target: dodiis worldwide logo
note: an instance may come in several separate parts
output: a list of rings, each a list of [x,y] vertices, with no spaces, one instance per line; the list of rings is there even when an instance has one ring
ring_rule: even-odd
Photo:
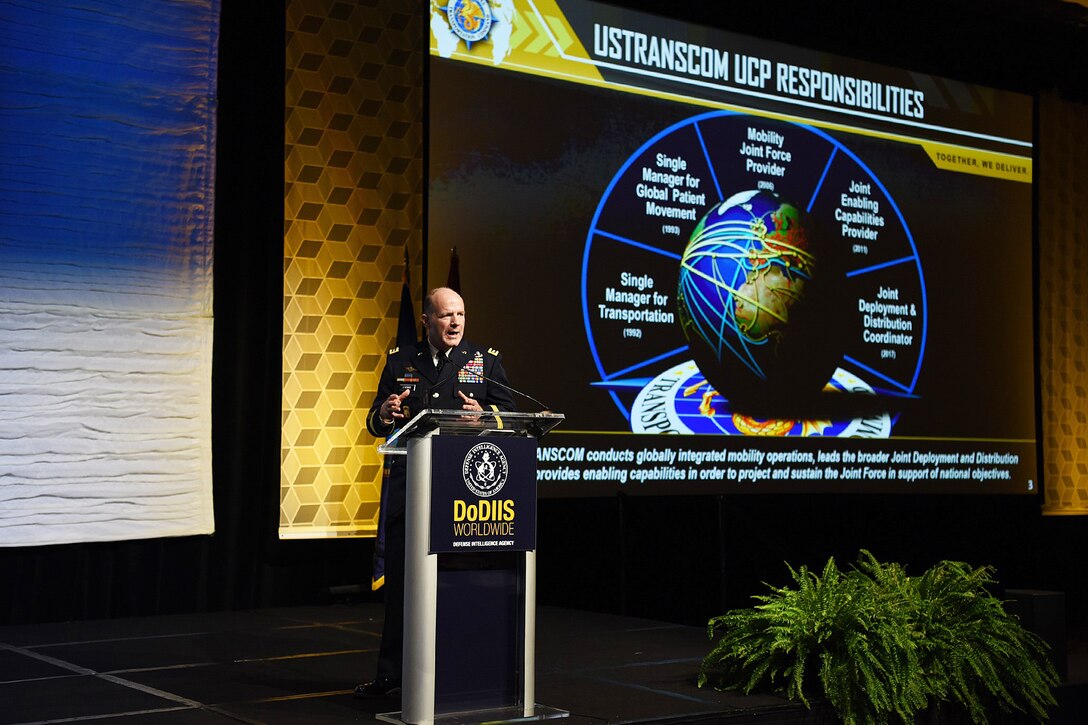
[[[463,459],[462,474],[466,488],[476,497],[476,501],[453,500],[453,534],[456,540],[453,546],[465,546],[492,545],[507,546],[514,544],[515,500],[494,498],[505,485],[509,477],[509,462],[505,452],[494,443],[482,442],[470,448]],[[484,537],[507,537],[500,541],[483,541]]]

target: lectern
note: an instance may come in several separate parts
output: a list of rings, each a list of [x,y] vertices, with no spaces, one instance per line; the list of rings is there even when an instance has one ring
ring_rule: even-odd
[[[383,722],[430,725],[537,720],[565,717],[567,712],[535,703],[536,441],[565,418],[557,413],[503,413],[429,409],[422,411],[378,448],[384,455],[407,455],[404,635],[401,711],[377,715]]]

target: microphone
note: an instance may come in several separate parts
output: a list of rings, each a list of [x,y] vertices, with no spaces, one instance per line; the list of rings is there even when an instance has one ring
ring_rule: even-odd
[[[473,375],[512,393],[520,396],[534,403],[541,408],[541,412],[551,412],[550,407],[533,397],[523,392],[483,374],[482,372],[470,372],[469,374]],[[460,370],[464,367],[458,364],[457,361],[450,358],[448,362],[455,372]]]

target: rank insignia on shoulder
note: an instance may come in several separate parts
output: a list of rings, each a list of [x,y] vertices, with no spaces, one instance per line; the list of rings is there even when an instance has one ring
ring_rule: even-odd
[[[400,349],[399,346],[393,348],[388,351],[388,354],[391,355],[398,353]]]
[[[488,353],[494,356],[498,356],[500,354],[498,350],[494,348],[488,348]]]

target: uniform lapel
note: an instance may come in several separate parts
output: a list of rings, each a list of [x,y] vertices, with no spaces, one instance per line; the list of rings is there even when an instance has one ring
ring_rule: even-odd
[[[417,368],[423,376],[427,379],[429,383],[434,384],[437,378],[437,372],[435,368],[429,352],[429,347],[425,341],[418,345],[415,363]]]
[[[457,372],[464,364],[464,344],[462,341],[462,345],[449,351],[447,358],[448,361],[440,376],[444,379],[447,380],[456,376]]]
[[[430,354],[430,348],[424,340],[418,348],[416,356],[416,367],[427,380],[433,385],[439,382],[439,376]],[[455,371],[463,368],[470,358],[473,352],[463,341],[462,344],[449,352],[449,361],[442,373],[442,378],[447,379],[455,375]]]

